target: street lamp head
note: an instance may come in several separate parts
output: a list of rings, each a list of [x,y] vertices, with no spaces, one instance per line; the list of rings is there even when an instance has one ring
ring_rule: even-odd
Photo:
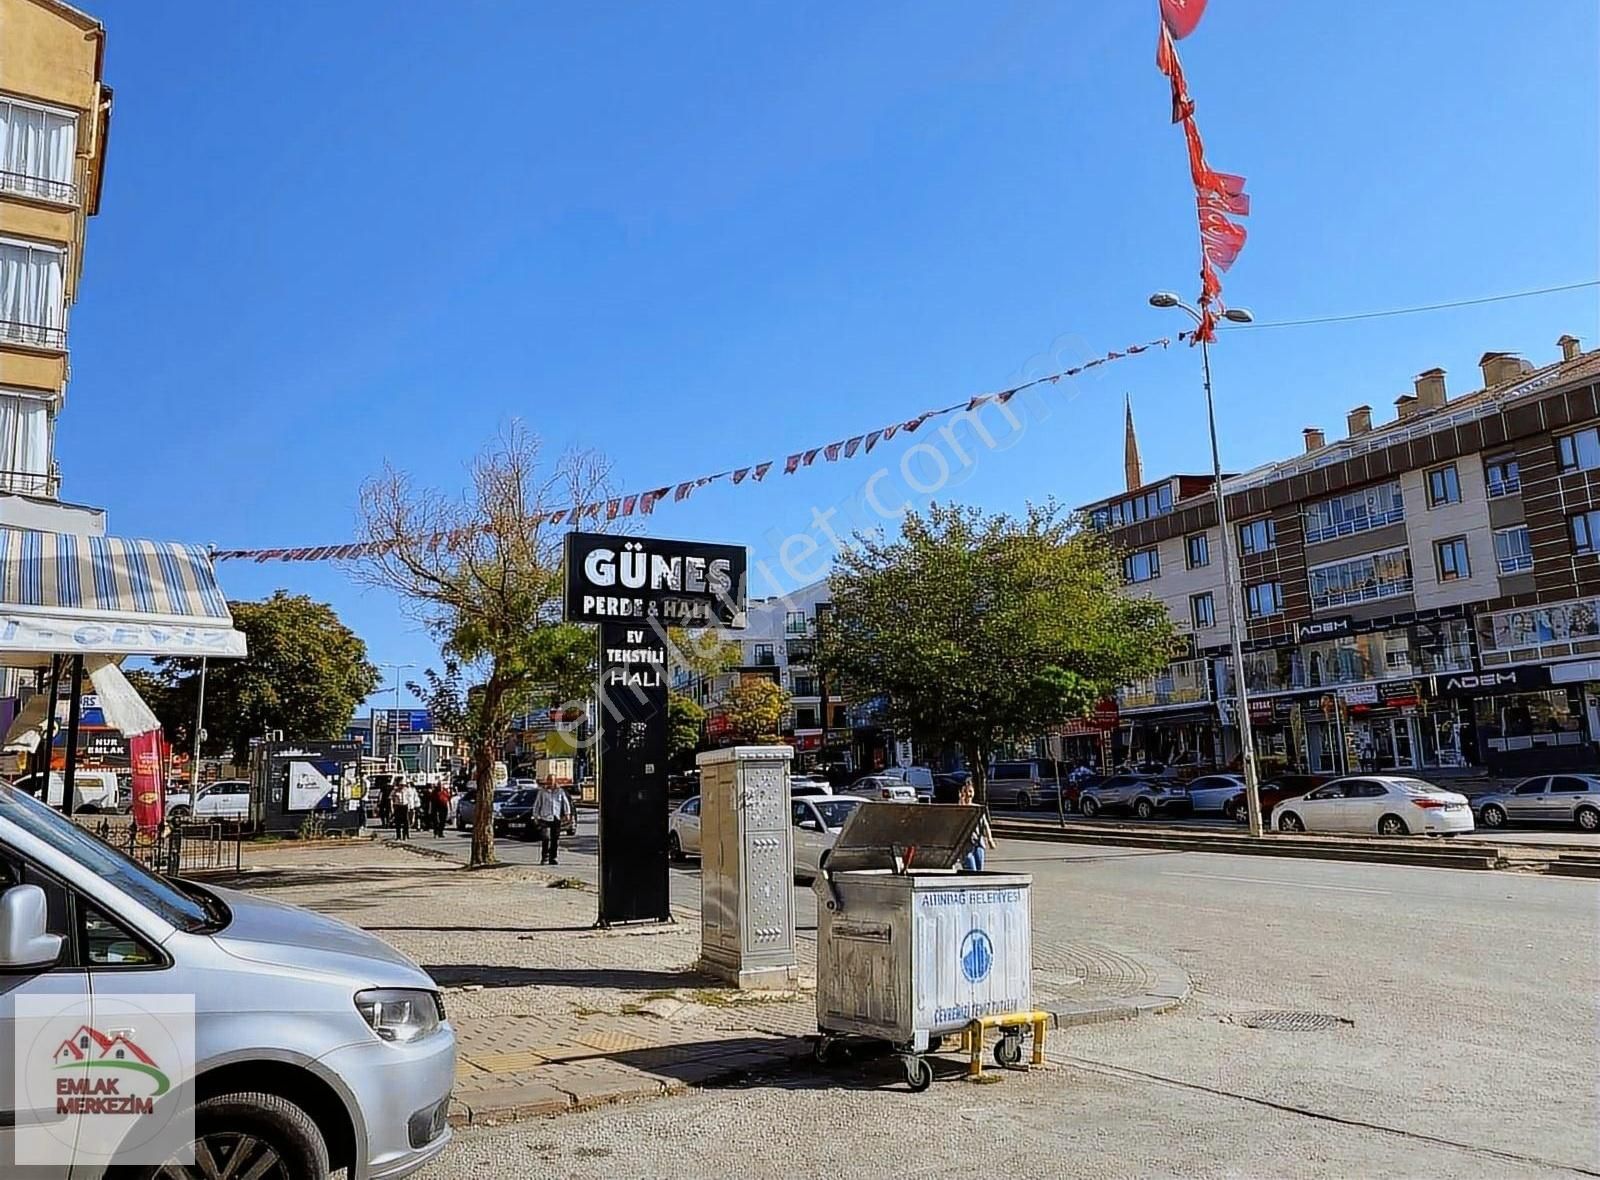
[[[1252,312],[1245,308],[1227,308],[1223,313],[1223,318],[1233,323],[1246,324],[1252,323],[1254,319]]]
[[[1169,292],[1156,292],[1149,297],[1149,305],[1158,308],[1171,308],[1179,306],[1181,301],[1176,294]]]

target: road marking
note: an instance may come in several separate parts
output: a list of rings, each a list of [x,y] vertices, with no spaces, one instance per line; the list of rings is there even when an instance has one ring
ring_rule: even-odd
[[[1165,876],[1253,883],[1276,886],[1346,892],[1375,895],[1390,895],[1392,891],[1345,886],[1226,875],[1168,871],[1161,874]]]

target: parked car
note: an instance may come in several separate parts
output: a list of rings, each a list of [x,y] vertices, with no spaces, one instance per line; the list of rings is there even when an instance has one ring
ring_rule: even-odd
[[[843,826],[855,809],[867,803],[867,799],[846,795],[824,798],[803,798],[790,801],[794,826],[793,841],[796,878],[811,881],[825,868],[828,854]]]
[[[1079,807],[1085,817],[1090,818],[1107,811],[1130,813],[1141,819],[1150,819],[1160,814],[1186,813],[1192,809],[1187,787],[1175,780],[1130,774],[1118,774],[1097,784],[1085,787],[1080,794]]]
[[[1280,802],[1302,796],[1332,781],[1332,776],[1304,773],[1289,773],[1275,776],[1269,780],[1258,784],[1259,803],[1264,822],[1269,822],[1272,811]],[[1248,822],[1247,803],[1241,777],[1241,788],[1224,813],[1240,823]]]
[[[824,778],[818,776],[801,774],[790,778],[790,793],[792,797],[803,796],[831,795],[835,793],[831,784]]]
[[[1044,780],[1039,763],[1034,761],[1001,761],[994,764],[987,778],[987,801],[992,806],[1013,806],[1020,810],[1030,810],[1043,804],[1045,795]],[[1050,805],[1055,806],[1054,783],[1052,775],[1050,786]]]
[[[668,846],[669,858],[674,861],[681,861],[690,856],[699,856],[701,849],[701,797],[697,795],[681,803],[669,816]]]
[[[667,778],[667,792],[669,797],[687,797],[697,794],[699,790],[699,771],[695,769],[687,772],[669,774]]]
[[[932,803],[934,794],[934,776],[929,768],[917,766],[898,767],[889,767],[877,772],[878,777],[898,780],[904,782],[912,787],[918,800]]]
[[[1473,812],[1465,796],[1409,776],[1361,776],[1336,779],[1302,796],[1279,803],[1271,813],[1271,826],[1283,831],[1374,833],[1388,837],[1416,833],[1452,834],[1474,830]]]
[[[1220,813],[1233,820],[1235,807],[1243,805],[1245,782],[1242,776],[1233,774],[1200,775],[1187,783],[1192,811],[1197,814]]]
[[[901,780],[875,775],[869,775],[857,780],[846,789],[845,794],[866,798],[898,802],[917,802],[916,788]]]
[[[121,794],[116,773],[112,770],[77,768],[74,776],[73,811],[87,814],[118,811],[121,807]],[[65,781],[62,771],[51,770],[49,774],[47,787],[43,774],[37,773],[25,776],[15,781],[16,788],[36,798],[44,794],[42,801],[57,809],[62,808],[65,797]]]
[[[534,803],[538,793],[537,789],[518,787],[504,802],[496,807],[495,826],[497,835],[515,836],[527,842],[541,835],[533,818]]]
[[[470,830],[475,824],[476,820],[478,792],[477,788],[470,788],[461,798],[456,810],[455,825],[458,831]],[[495,788],[491,803],[492,815],[497,818],[505,802],[515,793],[513,788],[507,785]]]
[[[197,795],[191,796],[189,791],[169,792],[166,797],[165,814],[168,819],[175,822],[191,818],[199,820],[210,819],[240,820],[250,818],[251,786],[248,780],[222,780],[202,787]]]
[[[138,1009],[100,1012],[100,992],[185,996],[193,1010],[194,1088],[177,1084],[153,1102],[194,1102],[191,1143],[159,1144],[204,1160],[226,1160],[226,1174],[322,1178],[332,1171],[362,1177],[405,1175],[439,1155],[451,1138],[447,1112],[457,1064],[456,1042],[437,985],[419,966],[378,938],[344,922],[251,894],[156,876],[23,791],[0,783],[0,1040],[8,1045],[47,1033],[36,1021],[30,1034],[19,1011],[31,997],[69,998],[97,1025],[162,1034]],[[101,1175],[97,1162],[82,1159],[27,1172],[45,1176]],[[0,1120],[0,1158],[14,1159],[18,1144],[13,1110]],[[9,1074],[0,1091],[13,1098]]]
[[[1478,819],[1484,828],[1500,828],[1512,823],[1567,823],[1589,832],[1600,831],[1600,775],[1568,774],[1527,778],[1506,790],[1478,797],[1472,803]]]

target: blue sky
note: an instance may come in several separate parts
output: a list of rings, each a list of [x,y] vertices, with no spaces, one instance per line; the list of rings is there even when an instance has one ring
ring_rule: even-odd
[[[109,507],[113,532],[239,546],[333,543],[352,537],[358,485],[387,460],[435,486],[460,487],[466,463],[508,417],[521,417],[553,447],[600,447],[630,490],[653,487],[844,437],[1184,326],[1144,303],[1152,289],[1194,294],[1197,250],[1184,147],[1153,59],[1156,4],[990,3],[563,5],[464,3],[95,4],[108,29],[106,75],[117,101],[101,215],[91,223],[82,294],[72,316],[73,378],[57,438],[66,498]],[[1540,0],[1538,16],[1489,0],[1341,6],[1218,0],[1182,50],[1212,166],[1249,178],[1250,242],[1226,280],[1226,297],[1268,321],[1426,303],[1593,279],[1597,273],[1597,13],[1591,0]],[[1420,369],[1445,366],[1453,394],[1476,388],[1478,354],[1498,348],[1549,361],[1559,335],[1600,336],[1594,289],[1467,309],[1341,325],[1237,331],[1213,351],[1225,464],[1236,469],[1297,450],[1303,425],[1341,433],[1345,410],[1366,401],[1383,421]],[[1050,393],[1003,452],[981,453],[942,494],[1003,511],[1052,496],[1075,506],[1121,487],[1121,397],[1132,394],[1148,474],[1207,469],[1196,354],[1180,346],[1120,363]],[[746,543],[776,568],[776,547],[886,466],[879,500],[893,506],[905,442],[860,459],[736,489],[716,484],[656,512],[652,532]],[[281,585],[331,601],[380,659],[429,663],[436,647],[390,600],[326,566],[224,564],[220,574],[231,598],[261,597]]]

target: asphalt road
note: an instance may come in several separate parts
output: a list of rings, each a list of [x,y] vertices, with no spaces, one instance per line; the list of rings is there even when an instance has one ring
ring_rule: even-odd
[[[1052,1039],[1053,1070],[974,1089],[949,1076],[922,1097],[905,1094],[893,1069],[859,1069],[838,1077],[810,1073],[650,1104],[464,1135],[426,1176],[731,1176],[762,1175],[928,1176],[952,1173],[1108,1176],[1600,1175],[1600,992],[1600,884],[1533,875],[1018,842],[1002,844],[992,866],[1032,872],[1036,941],[1080,939],[1167,957],[1189,971],[1196,991],[1187,1006],[1167,1016],[1060,1032]],[[593,876],[592,829],[585,824],[564,863],[575,877]],[[1255,1028],[1264,1012],[1322,1016],[1318,1032]],[[673,872],[674,902],[697,905],[696,870]],[[502,856],[523,860],[523,847],[502,844]],[[914,1119],[916,1132],[885,1133]]]

